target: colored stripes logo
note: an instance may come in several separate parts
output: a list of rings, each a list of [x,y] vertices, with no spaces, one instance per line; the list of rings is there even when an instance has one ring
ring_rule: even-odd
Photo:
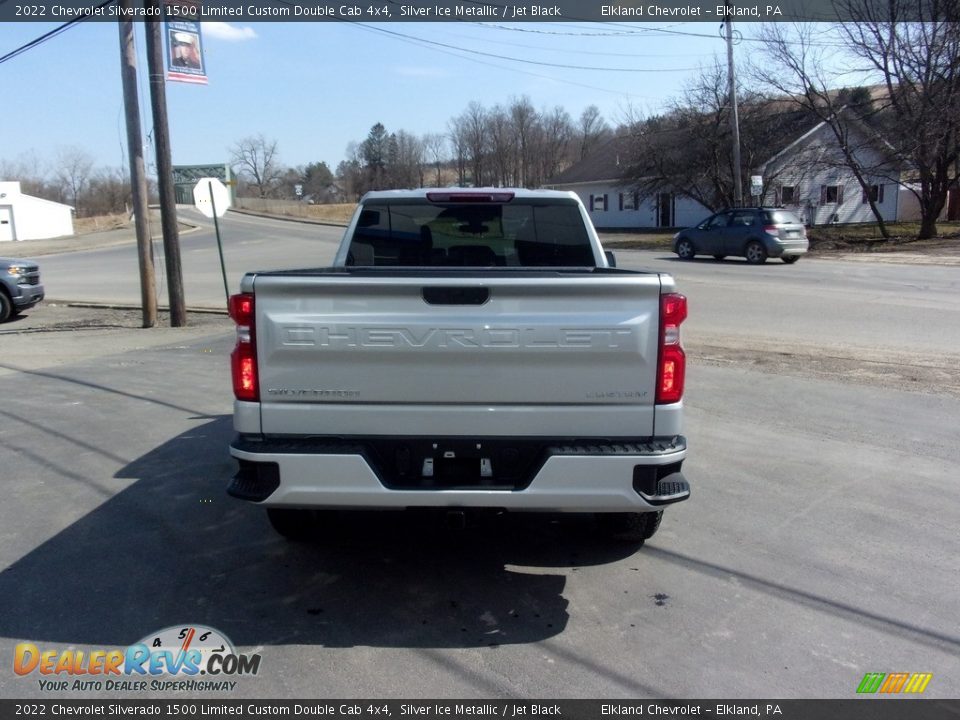
[[[916,694],[923,693],[933,676],[929,673],[866,673],[856,690],[857,694],[872,694],[876,693],[889,694],[907,693]]]

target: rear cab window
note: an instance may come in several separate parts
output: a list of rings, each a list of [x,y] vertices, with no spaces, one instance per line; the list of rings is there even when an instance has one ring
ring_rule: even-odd
[[[516,198],[509,202],[460,202],[436,203],[424,198],[404,198],[385,201],[375,200],[363,206],[349,246],[346,266],[373,267],[596,267],[594,251],[576,201]]]

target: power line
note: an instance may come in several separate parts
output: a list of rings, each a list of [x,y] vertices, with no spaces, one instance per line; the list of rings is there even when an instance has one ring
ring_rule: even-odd
[[[675,72],[688,72],[700,69],[696,67],[674,68],[617,68],[575,65],[532,60],[507,56],[466,48],[407,35],[386,29],[367,25],[369,29],[385,34],[402,38],[413,39],[423,43],[458,51],[512,62],[565,69],[611,72],[650,73]]]
[[[663,35],[716,39],[715,35],[708,33],[701,33],[669,29],[677,25],[661,27],[636,26],[610,22],[598,22],[597,25],[607,25],[624,28],[616,32],[571,32],[544,30],[531,28],[511,27],[494,23],[476,23],[488,29],[515,32],[546,35],[581,37],[626,37],[639,34],[656,33]],[[808,43],[808,45],[820,47],[845,48],[843,43]],[[757,43],[766,43],[762,38],[743,37],[742,41]],[[794,41],[788,41],[788,44],[801,44]]]
[[[485,66],[538,78],[621,96],[643,98],[620,89],[606,88],[575,81],[564,78],[559,78],[518,68],[498,64],[452,51],[430,47],[422,44],[420,38],[410,37],[398,37],[400,41],[405,42],[429,49],[436,52],[467,60]],[[356,22],[345,21],[355,28],[372,32],[376,29]]]
[[[480,39],[474,36],[458,33],[445,32],[446,37],[456,37],[474,40],[480,40],[481,42],[520,47],[531,50],[550,52],[562,52],[567,54],[605,56],[631,58],[675,58],[708,57],[708,54],[692,55],[688,53],[669,55],[658,53],[628,53],[593,51],[577,48],[574,52],[567,48],[533,47],[528,44],[517,42],[511,42],[506,40]],[[584,38],[590,35],[583,35]]]
[[[42,44],[64,32],[71,27],[90,18],[92,14],[90,15],[84,15],[73,19],[4,55],[0,59],[0,65],[13,59],[29,50]],[[116,0],[106,0],[97,7],[97,9],[103,8],[113,3]],[[7,0],[0,0],[1,4]]]

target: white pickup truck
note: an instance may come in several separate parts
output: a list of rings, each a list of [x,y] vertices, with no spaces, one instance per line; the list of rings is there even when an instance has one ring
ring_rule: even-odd
[[[522,189],[440,189],[370,192],[360,201],[332,267],[248,273],[229,305],[238,331],[232,358],[235,439],[229,448],[240,467],[228,490],[232,496],[265,506],[275,530],[290,538],[303,538],[329,509],[441,508],[456,515],[474,508],[520,511],[594,513],[600,530],[639,543],[657,531],[664,506],[687,499],[691,490],[681,471],[687,444],[681,433],[685,360],[678,329],[686,316],[687,304],[668,274],[619,270],[602,247],[583,205],[573,193]]]

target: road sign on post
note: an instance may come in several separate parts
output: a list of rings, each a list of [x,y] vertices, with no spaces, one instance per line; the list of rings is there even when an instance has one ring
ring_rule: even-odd
[[[208,218],[222,217],[231,203],[229,189],[217,178],[202,178],[195,186],[193,192],[195,207]]]
[[[219,226],[218,218],[223,216],[230,203],[230,197],[229,192],[222,182],[214,178],[202,178],[194,188],[194,198],[196,207],[206,216],[214,220],[216,237],[227,305],[229,306],[229,290]]]

